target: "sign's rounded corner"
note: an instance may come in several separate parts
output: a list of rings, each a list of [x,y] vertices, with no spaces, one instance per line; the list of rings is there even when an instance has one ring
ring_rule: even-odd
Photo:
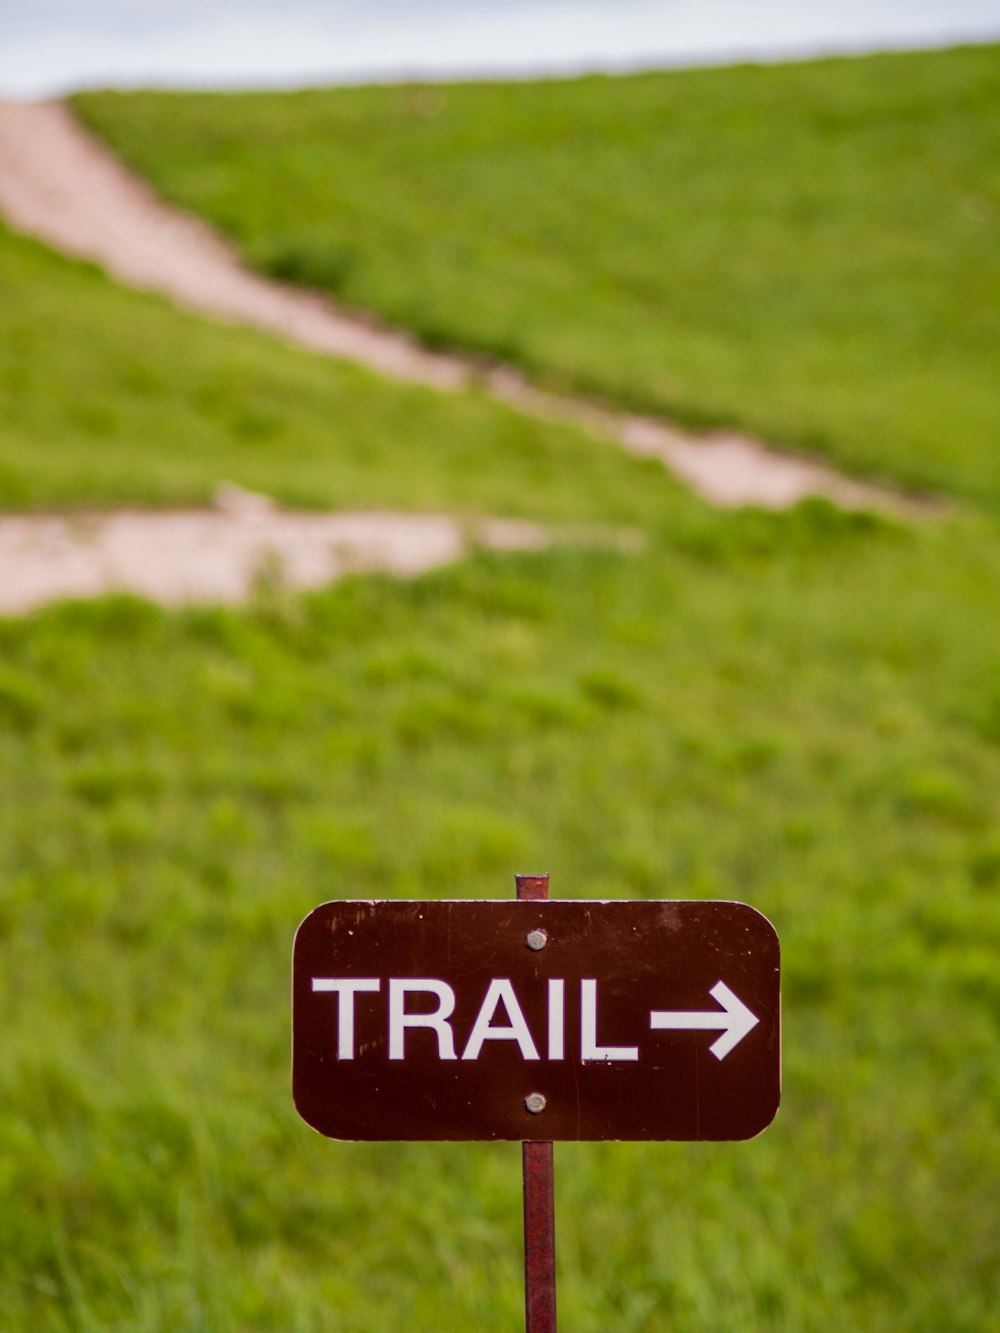
[[[757,907],[741,900],[733,900],[730,905],[752,915],[757,925],[762,925],[773,939],[774,944],[780,948],[780,939],[777,928],[769,917]]]
[[[779,1092],[779,1095],[770,1111],[766,1120],[754,1132],[737,1141],[744,1142],[750,1142],[756,1140],[770,1128],[774,1123],[781,1108],[781,1097]]]
[[[298,941],[300,935],[303,930],[312,919],[329,908],[335,900],[331,900],[314,906],[299,922],[295,930],[293,937],[293,951]]]
[[[318,1126],[313,1120],[310,1107],[304,1098],[300,1096],[296,1081],[293,1075],[291,1092],[294,1109],[300,1118],[312,1132],[323,1138],[333,1137]]]

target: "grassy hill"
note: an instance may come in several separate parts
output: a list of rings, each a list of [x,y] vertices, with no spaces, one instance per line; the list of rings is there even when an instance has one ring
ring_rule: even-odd
[[[571,431],[531,423],[475,395],[434,395],[187,316],[0,231],[0,506],[196,502],[229,479],[301,504],[403,504],[636,524],[648,540],[638,555],[570,550],[507,557],[485,554],[412,584],[362,577],[305,598],[265,588],[247,608],[166,612],[129,598],[60,606],[0,626],[0,1326],[79,1332],[513,1328],[520,1318],[519,1154],[512,1145],[340,1145],[318,1139],[293,1114],[288,1079],[288,963],[294,925],[318,901],[337,896],[509,896],[515,871],[548,865],[555,897],[741,897],[771,915],[784,941],[784,1107],[768,1133],[745,1146],[563,1145],[557,1151],[560,1302],[566,1326],[582,1333],[944,1329],[976,1333],[995,1325],[1000,1013],[1000,675],[991,629],[1000,595],[1000,535],[982,470],[973,489],[984,505],[910,527],[809,503],[785,515],[713,512],[652,467]],[[973,358],[967,372],[986,401],[994,381]],[[865,398],[862,373],[843,380],[844,401]],[[379,92],[393,108],[414,92]]]
[[[572,429],[536,422],[474,393],[448,395],[383,379],[360,368],[288,348],[273,338],[217,325],[174,310],[163,300],[118,288],[89,265],[68,261],[0,228],[0,508],[133,502],[172,505],[207,502],[223,480],[258,489],[288,503],[309,506],[377,506],[501,513],[534,518],[631,521],[671,510],[679,491],[659,465],[619,457],[617,451]]]
[[[288,961],[293,927],[316,902],[339,896],[508,896],[515,869],[547,863],[559,897],[715,896],[748,899],[778,924],[784,954],[785,1094],[777,1123],[746,1146],[564,1145],[557,1150],[561,1308],[573,1329],[805,1330],[991,1327],[996,1289],[997,949],[1000,945],[1000,737],[995,651],[982,631],[1000,595],[1000,543],[970,529],[911,536],[814,508],[784,519],[712,519],[698,544],[661,537],[645,555],[484,556],[412,585],[363,578],[305,599],[266,598],[244,610],[167,613],[121,598],[0,624],[0,1006],[0,1139],[7,1205],[0,1213],[0,1281],[7,1327],[69,1330],[516,1328],[520,1301],[518,1154],[512,1146],[331,1144],[308,1132],[291,1110],[288,1074]]]
[[[822,452],[847,467],[988,502],[1000,503],[1000,407],[995,387],[1000,327],[1000,47],[987,47],[779,66],[686,71],[558,82],[361,88],[245,95],[94,93],[73,99],[80,114],[166,196],[206,216],[234,238],[250,262],[275,275],[319,287],[440,343],[475,349],[517,362],[536,376],[692,421],[737,424],[777,442]]]

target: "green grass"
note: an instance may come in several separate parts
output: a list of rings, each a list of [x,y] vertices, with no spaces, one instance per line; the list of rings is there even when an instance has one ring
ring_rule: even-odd
[[[438,396],[192,318],[0,231],[0,507],[204,501],[226,479],[302,504],[423,506],[641,526],[649,544],[640,555],[572,551],[474,558],[412,584],[358,578],[304,599],[264,586],[246,609],[167,612],[126,597],[52,608],[0,627],[0,1328],[86,1333],[514,1329],[521,1320],[519,1154],[511,1145],[342,1145],[318,1139],[294,1115],[289,1092],[289,954],[294,926],[318,901],[337,896],[510,896],[515,871],[550,868],[554,897],[738,897],[768,913],[783,938],[785,1096],[777,1121],[761,1138],[742,1145],[561,1145],[557,1151],[560,1310],[574,1331],[730,1333],[997,1329],[1000,871],[1000,675],[991,631],[1000,594],[1000,537],[985,465],[967,425],[953,455],[925,455],[961,491],[959,457],[971,460],[967,492],[984,503],[910,527],[810,503],[782,516],[713,513],[652,467],[570,430],[531,423],[475,394]],[[537,88],[447,90],[447,100],[646,96],[675,85],[660,77]],[[388,106],[390,128],[412,90],[276,98],[267,105]],[[724,76],[751,86],[872,69],[862,63]],[[747,412],[787,412],[779,376],[749,385]],[[842,404],[869,404],[867,368],[841,361]],[[848,449],[833,399],[808,398],[814,424]],[[899,70],[973,68],[982,56],[900,58]],[[929,339],[928,374],[944,375],[953,352],[945,323]],[[582,323],[579,335],[603,343],[610,367],[623,352],[607,325]],[[809,281],[833,290],[845,257],[835,248]],[[995,390],[981,358],[962,362],[984,403]],[[882,81],[886,122],[905,81]],[[439,133],[418,99],[411,129]],[[178,134],[200,101],[175,101]],[[885,467],[902,436],[884,434]]]
[[[82,117],[169,197],[203,214],[232,236],[252,263],[277,276],[329,289],[343,300],[413,329],[428,341],[470,348],[516,361],[536,376],[695,422],[737,424],[776,442],[823,452],[846,468],[1000,504],[1000,400],[996,388],[1000,319],[1000,46],[755,68],[689,71],[542,83],[363,88],[263,94],[90,93],[72,99]]]
[[[643,520],[675,509],[679,493],[659,464],[623,459],[614,448],[574,430],[526,418],[476,393],[448,394],[388,381],[353,365],[303,353],[252,331],[231,329],[180,313],[160,299],[114,287],[95,268],[63,259],[0,228],[0,509],[57,505],[205,503],[224,480],[262,491],[292,505],[343,508],[374,506],[495,513],[554,520]]]
[[[0,1325],[60,1330],[515,1329],[519,1316],[519,1153],[506,1145],[332,1145],[297,1122],[288,1095],[288,966],[293,927],[312,905],[334,896],[509,896],[515,870],[550,866],[555,896],[738,896],[770,914],[784,939],[785,1105],[773,1127],[746,1146],[568,1145],[558,1148],[560,1301],[573,1330],[982,1330],[995,1327],[996,1223],[1000,905],[1000,711],[995,652],[982,632],[1000,597],[1000,543],[985,528],[954,524],[915,534],[814,506],[785,518],[704,516],[699,538],[661,536],[643,557],[564,553],[503,559],[486,555],[412,585],[360,579],[305,600],[269,596],[246,610],[166,613],[127,599],[60,608],[0,628],[0,935],[2,950]]]

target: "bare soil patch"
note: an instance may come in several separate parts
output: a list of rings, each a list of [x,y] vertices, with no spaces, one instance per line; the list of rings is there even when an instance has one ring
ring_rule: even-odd
[[[318,588],[350,573],[380,571],[411,578],[461,558],[473,544],[501,550],[528,550],[544,548],[552,540],[545,530],[529,523],[493,518],[464,523],[450,515],[389,512],[306,513],[282,510],[264,497],[225,486],[214,510],[164,511],[125,510],[102,513],[0,515],[0,614],[19,615],[54,600],[88,598],[111,592],[129,592],[169,606],[191,603],[233,603],[243,601],[263,582],[293,589]],[[628,534],[582,534],[585,540],[629,546]]]

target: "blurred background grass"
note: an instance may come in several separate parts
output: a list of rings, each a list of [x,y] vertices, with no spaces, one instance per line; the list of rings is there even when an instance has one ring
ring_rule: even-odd
[[[416,331],[428,342],[469,348],[519,363],[534,375],[691,422],[742,426],[774,442],[818,451],[852,469],[1000,503],[996,379],[1000,321],[1000,65],[996,46],[783,65],[520,83],[323,89],[289,94],[85,94],[72,101],[84,118],[168,197],[205,215],[234,238],[249,261],[280,277],[313,285]]]
[[[221,327],[175,310],[163,300],[113,286],[95,267],[59,256],[0,227],[0,413],[0,506],[24,508],[135,503],[175,505],[205,503],[225,479],[299,506],[434,508],[483,513],[495,510],[532,518],[575,519],[650,517],[673,488],[657,464],[626,459],[581,432],[525,417],[476,393],[448,394],[387,380],[361,368],[302,352],[251,331]],[[636,479],[657,478],[652,496]]]
[[[297,920],[321,899],[340,896],[510,896],[515,872],[547,867],[555,897],[736,897],[752,902],[777,924],[784,945],[785,1103],[772,1129],[748,1145],[562,1145],[557,1152],[560,1303],[567,1328],[827,1331],[996,1328],[1000,985],[1000,678],[994,624],[1000,591],[994,439],[971,403],[996,407],[996,377],[979,345],[994,312],[983,280],[953,293],[969,356],[951,346],[951,325],[927,317],[930,289],[951,292],[956,239],[939,145],[968,158],[970,188],[989,197],[997,52],[902,58],[876,80],[872,62],[487,89],[420,90],[445,108],[431,117],[400,116],[414,89],[278,97],[87,100],[87,114],[173,195],[183,175],[231,191],[233,213],[274,206],[241,165],[255,159],[335,252],[345,227],[373,256],[355,271],[402,292],[407,257],[414,300],[465,283],[445,332],[474,346],[473,321],[495,310],[505,264],[511,300],[535,312],[537,347],[573,328],[608,378],[592,386],[629,402],[642,374],[612,330],[631,321],[588,266],[562,262],[570,231],[532,242],[522,263],[501,242],[507,222],[493,206],[476,221],[452,177],[454,219],[420,222],[420,189],[382,167],[458,108],[460,137],[479,134],[523,161],[523,139],[546,137],[532,173],[561,171],[567,200],[583,177],[613,216],[622,199],[640,199],[648,235],[635,254],[638,291],[654,268],[656,210],[670,219],[674,191],[628,158],[627,127],[645,143],[633,98],[669,101],[671,153],[694,165],[707,153],[718,194],[736,200],[749,180],[739,144],[758,122],[740,104],[716,115],[722,94],[787,109],[865,94],[857,136],[881,138],[871,100],[925,107],[910,117],[904,167],[942,205],[900,209],[891,245],[872,221],[871,245],[849,241],[852,215],[886,208],[877,171],[824,196],[815,224],[838,242],[813,253],[807,275],[775,206],[772,298],[757,305],[758,335],[727,324],[721,301],[688,299],[715,348],[713,362],[739,364],[749,338],[767,364],[796,341],[787,308],[798,279],[812,283],[817,347],[830,348],[831,398],[798,386],[811,444],[906,482],[933,480],[964,500],[945,517],[910,527],[816,503],[783,514],[716,514],[658,470],[571,430],[533,423],[474,394],[445,397],[179,314],[86,268],[0,233],[0,482],[5,506],[203,501],[223,479],[270,491],[289,503],[450,508],[632,524],[648,545],[632,555],[571,550],[500,557],[488,553],[414,583],[354,579],[307,598],[264,587],[248,608],[167,612],[127,598],[50,609],[0,624],[0,1327],[92,1330],[513,1328],[520,1319],[519,1153],[510,1145],[336,1145],[315,1137],[293,1115],[288,1087],[288,965]],[[885,350],[880,367],[834,349],[824,314],[844,309],[845,271],[859,267],[894,290],[898,254],[930,255],[910,302],[901,297],[877,319],[864,298],[850,306],[851,346]],[[718,394],[686,389],[703,420],[793,419],[781,376],[718,374]],[[800,150],[764,155],[777,199],[802,190],[802,153],[828,161],[826,124],[850,141],[850,118],[806,116],[788,128]],[[920,430],[901,390],[906,360],[963,409],[948,413],[949,433]],[[734,215],[694,210],[680,244],[740,252]],[[652,298],[646,333],[698,363],[702,334],[689,339]],[[580,174],[593,123],[617,126],[602,167]],[[414,229],[400,260],[382,249],[374,214]],[[585,365],[536,352],[538,374],[588,383]],[[364,167],[329,177],[335,209],[308,184],[341,152]],[[564,296],[535,284],[531,246],[550,254]],[[449,154],[428,147],[413,178],[432,180]],[[519,198],[520,169],[496,177],[497,198]],[[659,261],[669,273],[675,233],[664,224]],[[664,406],[684,407],[651,380],[641,392]],[[924,352],[903,355],[910,311]],[[612,248],[628,263],[632,231],[619,229]],[[466,157],[488,175],[489,143]],[[442,226],[470,249],[450,258]],[[358,199],[371,190],[371,219],[359,222]]]

